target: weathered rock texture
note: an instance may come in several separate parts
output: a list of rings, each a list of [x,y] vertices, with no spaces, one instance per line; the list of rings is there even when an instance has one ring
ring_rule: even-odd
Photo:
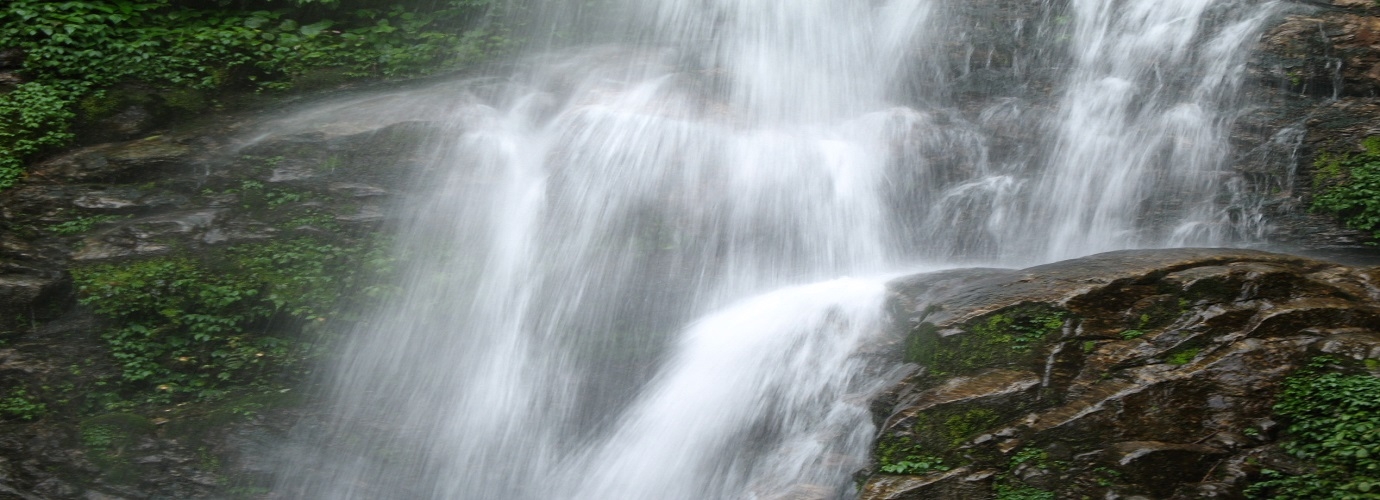
[[[1258,206],[1259,214],[1269,219],[1267,241],[1300,249],[1334,249],[1361,248],[1372,239],[1367,233],[1346,228],[1332,215],[1311,213],[1309,209],[1315,189],[1314,164],[1320,154],[1359,152],[1365,138],[1380,135],[1380,11],[1374,2],[1363,0],[1286,1],[1280,20],[1262,38],[1249,65],[1254,84],[1244,89],[1243,102],[1250,103],[1232,134],[1237,153],[1233,168],[1244,176],[1250,193],[1248,203]]]
[[[1380,268],[1359,269],[1290,256],[1250,251],[1190,249],[1116,252],[1020,270],[956,270],[916,276],[892,283],[891,313],[907,333],[897,346],[914,371],[872,404],[879,431],[874,465],[861,494],[867,500],[992,498],[999,489],[1052,491],[1060,498],[1238,498],[1263,465],[1289,461],[1275,446],[1280,426],[1271,409],[1284,378],[1320,354],[1358,361],[1380,359]],[[937,458],[947,465],[939,467],[898,466]]]
[[[414,156],[430,130],[427,122],[386,122],[373,115],[356,121],[274,123],[272,115],[220,116],[215,122],[134,140],[83,147],[37,164],[23,185],[0,193],[0,407],[31,403],[45,406],[42,417],[26,423],[17,411],[0,411],[0,499],[69,499],[254,497],[271,472],[265,458],[294,422],[295,392],[232,397],[208,404],[191,403],[163,408],[107,409],[103,397],[115,389],[120,373],[101,335],[109,326],[77,304],[69,272],[71,267],[172,255],[207,255],[232,245],[310,237],[350,246],[369,239],[384,220],[385,206],[399,198],[415,165]],[[271,137],[257,140],[256,127],[271,127]],[[296,324],[272,325],[289,338]]]

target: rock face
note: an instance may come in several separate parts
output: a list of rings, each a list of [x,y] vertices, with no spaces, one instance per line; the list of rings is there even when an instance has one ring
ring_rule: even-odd
[[[914,372],[872,404],[879,433],[874,467],[868,471],[861,498],[871,500],[992,498],[1003,492],[1043,493],[1067,498],[1239,498],[1263,465],[1289,460],[1277,448],[1280,426],[1272,409],[1282,381],[1317,356],[1328,355],[1374,369],[1380,355],[1380,268],[1359,269],[1284,255],[1248,251],[1188,249],[1116,252],[1020,270],[960,270],[921,275],[893,282],[890,309],[905,338],[896,345]]]
[[[1285,2],[1278,23],[1263,36],[1249,65],[1254,84],[1243,89],[1244,101],[1256,104],[1242,115],[1232,135],[1238,153],[1233,166],[1245,178],[1249,195],[1260,214],[1270,220],[1267,240],[1296,249],[1338,249],[1361,248],[1372,239],[1367,233],[1346,228],[1334,216],[1309,212],[1315,189],[1315,164],[1320,155],[1359,152],[1365,138],[1380,135],[1380,39],[1380,11],[1373,2],[1358,0],[1322,0]]]
[[[192,402],[163,408],[107,406],[121,373],[102,335],[111,328],[85,308],[78,308],[70,268],[187,254],[212,255],[236,245],[310,238],[345,247],[367,241],[384,220],[384,205],[397,201],[413,156],[431,128],[427,122],[386,122],[376,116],[325,124],[299,123],[267,133],[252,133],[275,117],[249,113],[134,140],[83,147],[35,165],[24,185],[0,192],[0,499],[67,499],[252,497],[262,492],[261,481],[272,473],[264,460],[295,419],[297,392],[241,394],[207,404]],[[290,339],[300,324],[277,324],[274,331]]]

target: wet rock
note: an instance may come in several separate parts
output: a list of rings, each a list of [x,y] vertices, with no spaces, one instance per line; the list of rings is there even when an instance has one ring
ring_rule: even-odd
[[[195,210],[197,211],[175,212],[131,220],[108,230],[102,231],[86,238],[80,248],[71,254],[72,259],[78,261],[104,260],[139,255],[155,255],[168,252],[173,246],[173,242],[184,239],[194,239],[198,235],[212,230],[212,225],[221,211],[215,209]]]
[[[1375,271],[1291,256],[1240,250],[1188,249],[1115,252],[1020,270],[952,270],[893,281],[889,310],[905,331],[896,355],[923,367],[887,390],[872,408],[880,423],[878,443],[914,443],[913,453],[937,456],[966,471],[993,471],[981,488],[954,471],[917,476],[871,475],[864,484],[862,498],[980,498],[994,495],[998,488],[1024,488],[1052,492],[1059,497],[1236,498],[1259,472],[1250,465],[1265,458],[1288,463],[1276,450],[1277,429],[1271,407],[1284,379],[1320,353],[1351,360],[1360,370],[1380,366],[1380,306],[1368,282]]]
[[[21,49],[13,48],[0,49],[0,69],[21,69],[26,58],[26,53]]]
[[[1373,239],[1371,234],[1346,228],[1337,217],[1309,212],[1314,189],[1314,163],[1323,152],[1341,153],[1357,149],[1366,138],[1380,133],[1375,125],[1380,117],[1380,11],[1373,2],[1358,0],[1296,1],[1287,6],[1275,24],[1262,37],[1248,66],[1255,84],[1244,89],[1247,100],[1258,104],[1244,113],[1232,132],[1232,141],[1239,151],[1232,167],[1243,176],[1243,191],[1236,196],[1244,202],[1237,217],[1262,216],[1267,223],[1261,236],[1288,249],[1364,249]]]
[[[1131,482],[1143,485],[1149,492],[1157,497],[1166,497],[1171,495],[1183,478],[1196,473],[1206,475],[1216,459],[1227,454],[1222,450],[1204,445],[1147,441],[1145,442],[1123,442],[1112,445],[1106,457],[1112,465],[1123,471]]]
[[[194,148],[175,142],[171,137],[155,136],[146,139],[121,143],[107,144],[81,149],[39,164],[30,170],[30,175],[46,181],[76,183],[97,181],[114,182],[136,182],[146,180],[155,180],[190,163],[195,152]]]
[[[38,321],[54,319],[64,309],[72,304],[69,298],[70,288],[61,273],[22,270],[12,271],[0,267],[0,334],[9,331],[20,331],[32,328]]]

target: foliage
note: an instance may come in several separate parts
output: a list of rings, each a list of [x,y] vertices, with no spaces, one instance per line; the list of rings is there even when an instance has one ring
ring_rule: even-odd
[[[92,229],[95,225],[106,222],[125,219],[128,216],[106,215],[98,215],[94,216],[86,216],[67,221],[49,226],[47,229],[59,235],[71,235],[83,233]]]
[[[0,399],[0,419],[12,419],[28,421],[36,420],[48,411],[46,405],[33,399],[24,389],[15,389],[8,398]]]
[[[950,467],[944,464],[942,458],[925,453],[923,449],[909,438],[905,437],[879,439],[875,455],[879,462],[879,472],[886,474],[903,475],[917,475],[950,470]]]
[[[307,354],[303,345],[286,339],[255,333],[271,320],[292,320],[309,324],[324,321],[333,314],[341,291],[360,285],[377,260],[369,247],[350,247],[304,238],[263,244],[238,246],[207,256],[205,261],[179,256],[161,257],[137,262],[78,267],[71,270],[82,302],[116,325],[103,335],[120,370],[122,386],[137,391],[155,390],[149,401],[168,401],[190,397],[213,400],[235,385],[272,387],[274,375],[301,362]]]
[[[1120,337],[1126,340],[1130,340],[1138,338],[1146,334],[1143,330],[1132,329],[1121,332]]]
[[[971,372],[975,370],[1029,361],[1034,354],[1035,347],[1041,344],[1047,337],[1060,331],[1069,316],[1069,312],[1042,304],[1024,304],[1004,309],[970,321],[962,327],[966,333],[941,337],[933,324],[921,324],[907,339],[906,360],[927,366],[937,375]]]
[[[323,69],[337,69],[347,77],[408,77],[451,69],[473,62],[506,43],[503,33],[488,21],[494,0],[455,0],[432,2],[350,2],[351,10],[337,0],[315,0],[239,2],[240,9],[224,8],[225,2],[173,2],[169,0],[10,0],[0,14],[0,48],[19,48],[25,53],[24,72],[31,81],[0,95],[0,190],[11,186],[23,177],[24,161],[73,139],[68,131],[80,102],[88,112],[100,111],[102,100],[89,100],[104,88],[120,82],[137,81],[163,87],[172,97],[187,89],[211,89],[246,84],[262,89],[283,89]]]
[[[12,92],[0,94],[0,189],[9,188],[24,177],[24,163],[25,159],[49,149],[63,145],[73,138],[68,128],[75,114],[71,109],[73,93],[66,89],[43,83],[31,82],[19,85]]]
[[[1022,449],[1013,455],[1008,465],[1013,469],[1021,465],[1028,463],[1038,467],[1044,467],[1049,457],[1047,452],[1039,448],[1032,447]]]
[[[1166,358],[1166,363],[1171,365],[1178,366],[1185,365],[1191,362],[1201,352],[1201,348],[1190,348],[1169,354]]]
[[[1281,446],[1284,451],[1311,464],[1305,473],[1294,475],[1282,471],[1268,470],[1264,472],[1265,480],[1251,486],[1246,492],[1253,498],[1293,499],[1380,499],[1380,378],[1368,375],[1351,375],[1333,372],[1324,374],[1314,366],[1288,378],[1274,412],[1289,423],[1287,438]]]
[[[999,416],[994,411],[979,408],[970,410],[964,413],[949,417],[945,422],[945,436],[952,445],[958,445],[970,437],[996,424],[999,420]]]
[[[1374,237],[1380,238],[1380,137],[1370,137],[1363,142],[1364,153],[1337,155],[1324,152],[1316,158],[1315,191],[1312,207],[1314,211],[1330,213],[1340,216],[1347,226],[1357,230],[1370,231]]]
[[[1026,314],[994,314],[971,328],[974,334],[990,339],[991,343],[1008,345],[1013,351],[1029,351],[1034,344],[1042,340],[1049,334],[1060,329],[1063,324],[1066,313],[1059,311],[1031,311]]]
[[[1052,492],[1027,486],[1015,486],[1003,484],[998,484],[993,487],[996,500],[1056,500],[1056,495]]]
[[[458,34],[449,26],[470,24],[487,13],[488,2],[461,1],[437,2],[438,8],[422,9],[400,3],[384,9],[362,8],[331,19],[309,17],[309,11],[281,8],[274,10],[241,10],[190,7],[165,0],[92,0],[84,1],[14,0],[0,19],[0,46],[23,48],[27,55],[25,71],[43,80],[76,82],[91,88],[130,79],[198,88],[214,88],[227,84],[236,71],[246,71],[248,80],[288,81],[315,67],[343,67],[358,75],[408,76],[471,61],[494,40],[491,33],[481,28]]]

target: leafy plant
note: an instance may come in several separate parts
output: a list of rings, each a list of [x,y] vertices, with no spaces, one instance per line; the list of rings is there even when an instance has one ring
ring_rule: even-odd
[[[87,216],[48,226],[48,230],[59,235],[71,235],[83,233],[89,231],[96,225],[101,223],[125,219],[129,216],[107,215],[97,215],[95,216]]]
[[[923,449],[909,438],[905,437],[878,440],[876,455],[879,462],[879,472],[886,474],[905,475],[915,475],[946,471],[951,470],[949,466],[944,464],[943,459],[926,453]]]
[[[1010,349],[1021,352],[1029,351],[1034,344],[1042,340],[1049,334],[1059,330],[1063,325],[1066,315],[1064,311],[1046,310],[1032,310],[1023,314],[995,314],[972,328],[974,333],[989,339],[991,343],[1009,345]]]
[[[999,416],[993,411],[979,408],[970,410],[964,413],[949,417],[945,422],[945,436],[951,444],[957,445],[977,433],[991,427],[999,421]]]
[[[174,106],[182,90],[246,85],[262,90],[287,88],[319,71],[334,70],[346,78],[371,76],[392,77],[417,76],[465,66],[508,44],[505,34],[490,21],[496,0],[454,0],[434,2],[351,2],[352,11],[339,1],[300,0],[288,3],[266,0],[238,2],[239,9],[164,0],[10,0],[0,12],[0,47],[21,49],[25,55],[23,70],[30,81],[0,95],[0,190],[11,186],[24,177],[26,160],[68,143],[74,138],[69,131],[79,105],[89,114],[102,115],[110,101],[101,94],[102,89],[121,82],[137,81],[163,88]]]
[[[1014,454],[1010,460],[1009,465],[1012,469],[1026,463],[1030,463],[1037,467],[1044,467],[1045,463],[1048,459],[1048,453],[1040,448],[1031,447],[1024,448]]]
[[[287,339],[257,333],[266,321],[277,319],[316,324],[333,315],[339,298],[382,268],[373,245],[346,246],[305,238],[238,246],[207,256],[206,261],[174,256],[127,263],[79,267],[71,270],[82,302],[115,324],[103,336],[121,372],[120,382],[126,389],[143,393],[149,401],[168,401],[190,397],[214,400],[230,386],[273,386],[273,375],[300,363],[309,354],[303,344]]]
[[[1339,373],[1324,373],[1312,367],[1286,380],[1275,413],[1289,422],[1286,440],[1280,445],[1284,451],[1309,463],[1308,471],[1296,475],[1274,470],[1264,470],[1265,480],[1249,486],[1247,492],[1250,497],[1290,500],[1315,499],[1380,499],[1380,378],[1368,375],[1350,375]]]
[[[12,92],[0,94],[0,190],[11,187],[25,176],[25,160],[40,153],[64,145],[74,137],[69,131],[71,120],[75,119],[75,113],[70,109],[74,92],[38,81],[18,85]]]
[[[941,472],[950,470],[950,467],[944,465],[941,458],[930,456],[911,456],[904,460],[881,466],[880,471],[887,474],[904,475],[913,475],[926,474],[932,472]]]
[[[28,421],[36,420],[44,415],[47,411],[46,405],[34,399],[23,389],[15,389],[8,398],[0,399],[0,418]]]
[[[1052,492],[1027,486],[1015,486],[1004,484],[998,484],[993,487],[996,500],[1055,500],[1056,495]]]
[[[1369,137],[1363,143],[1364,153],[1337,155],[1324,152],[1316,158],[1315,192],[1311,210],[1334,214],[1340,217],[1348,227],[1364,231],[1370,231],[1374,237],[1380,238],[1380,137]]]

